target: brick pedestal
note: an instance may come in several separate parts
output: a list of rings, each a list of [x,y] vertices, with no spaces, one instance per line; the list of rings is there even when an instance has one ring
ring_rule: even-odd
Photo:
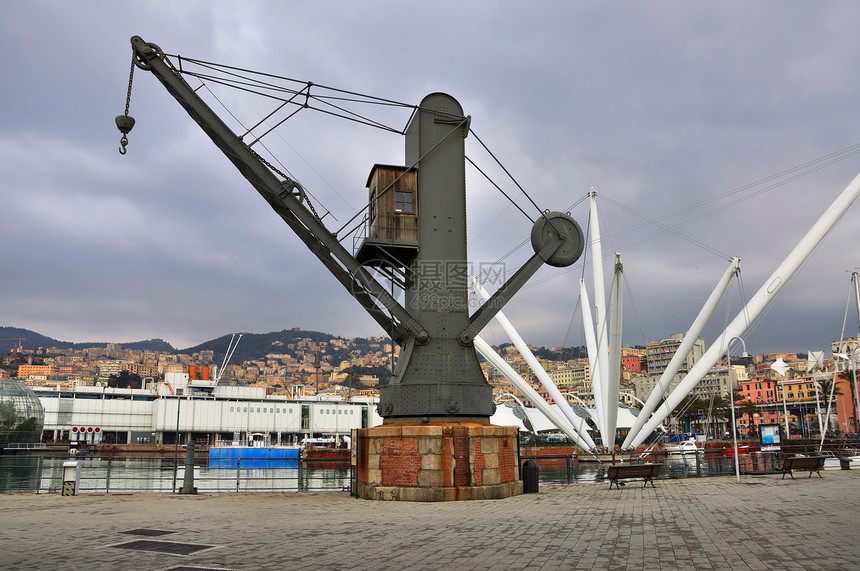
[[[416,501],[444,501],[504,498],[522,493],[522,482],[518,479],[516,443],[516,428],[474,423],[432,423],[428,424],[396,424],[358,430],[356,435],[357,495],[366,499]]]

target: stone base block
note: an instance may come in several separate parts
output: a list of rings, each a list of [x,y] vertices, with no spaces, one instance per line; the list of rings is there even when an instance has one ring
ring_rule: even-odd
[[[419,424],[396,424],[358,430],[354,441],[357,475],[356,496],[366,499],[414,501],[447,501],[481,499],[497,499],[522,494],[522,483],[518,478],[518,459],[516,449],[517,432],[515,427],[502,427],[478,423],[425,423]]]

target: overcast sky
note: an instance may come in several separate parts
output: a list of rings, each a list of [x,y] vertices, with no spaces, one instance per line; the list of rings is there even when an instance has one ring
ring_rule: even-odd
[[[312,2],[4,2],[0,8],[0,209],[4,241],[0,253],[0,325],[28,328],[61,340],[126,342],[159,337],[182,349],[230,332],[268,332],[296,326],[351,337],[383,333],[264,202],[150,73],[136,69],[130,113],[137,121],[125,156],[119,156],[114,116],[124,113],[133,34],[170,53],[272,73],[412,104],[438,90],[455,96],[472,119],[471,127],[541,209],[566,210],[588,228],[587,190],[598,192],[605,252],[622,251],[626,278],[624,344],[633,346],[687,330],[734,254],[742,258],[742,277],[717,311],[704,335],[710,344],[860,169],[857,96],[860,92],[860,5],[853,2],[647,2]],[[307,111],[289,120],[266,140],[279,149],[277,158],[314,196],[334,230],[367,203],[365,181],[373,163],[403,164],[403,137]],[[841,335],[852,273],[860,264],[860,205],[854,205],[745,338],[752,352],[824,350]],[[545,346],[584,344],[577,284],[583,274],[591,290],[591,265],[579,263],[568,269],[542,268],[506,308],[506,314],[530,343]],[[529,257],[531,222],[470,166],[467,171],[469,251],[475,265],[503,259],[509,275]],[[538,212],[470,136],[465,151],[531,216]],[[224,94],[224,103],[252,117],[270,112],[271,102]],[[857,309],[851,301],[846,337],[858,334]],[[386,120],[402,128],[409,113],[393,108]],[[491,344],[507,341],[495,324],[484,332]],[[641,222],[658,219],[690,239]],[[604,259],[608,282],[613,260]]]

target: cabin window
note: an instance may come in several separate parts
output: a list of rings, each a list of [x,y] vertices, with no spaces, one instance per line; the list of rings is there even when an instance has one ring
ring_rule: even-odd
[[[395,196],[395,212],[412,213],[414,212],[413,193],[406,191],[396,191]]]
[[[234,406],[233,408],[231,405],[230,410],[231,413],[234,412]]]
[[[377,207],[377,197],[376,190],[373,190],[370,195],[369,210],[369,220],[372,224],[376,217]]]

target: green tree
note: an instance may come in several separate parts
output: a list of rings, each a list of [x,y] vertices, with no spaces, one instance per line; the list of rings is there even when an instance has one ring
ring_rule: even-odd
[[[692,424],[699,419],[703,412],[707,410],[709,405],[708,401],[696,396],[689,395],[683,398],[676,407],[673,413],[684,425],[690,424],[692,429]]]
[[[4,430],[8,430],[15,426],[18,422],[18,417],[16,411],[14,402],[10,400],[0,401],[0,427]]]
[[[748,415],[748,424],[751,428],[749,434],[751,436],[756,433],[756,426],[754,418],[754,415],[759,412],[759,406],[751,400],[745,400],[740,404],[740,413]]]
[[[730,413],[728,396],[714,394],[709,400],[709,405],[707,413],[708,422],[713,427],[712,432],[714,437],[721,437],[727,421],[730,417]],[[717,425],[718,423],[723,427],[718,429]]]
[[[820,397],[826,405],[826,404],[830,397],[831,389],[833,389],[833,396],[842,395],[840,388],[837,386],[834,388],[833,380],[828,378],[824,378],[816,381]],[[851,374],[853,379],[853,373],[849,371],[848,373]],[[841,378],[844,372],[839,374]]]
[[[125,369],[116,374],[110,375],[108,379],[108,387],[125,388],[143,388],[142,380],[140,376],[135,373],[131,373]]]
[[[725,395],[719,395],[715,396],[712,406],[712,413],[715,419],[721,419],[731,431],[732,403],[733,405],[732,398],[727,394]],[[737,390],[733,391],[734,402],[735,406],[744,399]]]

